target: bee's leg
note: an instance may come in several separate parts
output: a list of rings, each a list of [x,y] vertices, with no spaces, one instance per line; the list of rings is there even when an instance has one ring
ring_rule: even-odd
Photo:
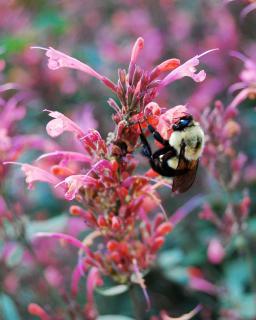
[[[150,163],[153,170],[154,170],[161,175],[167,177],[174,177],[184,175],[189,170],[185,169],[175,169],[169,166],[168,161],[169,160],[175,157],[177,157],[177,152],[174,148],[169,145],[160,149],[155,152],[154,153],[150,159]]]
[[[171,173],[166,171],[164,164],[164,158],[165,158],[167,154],[169,158],[174,157],[177,155],[176,150],[173,148],[168,144],[162,148],[154,152],[149,160],[152,168],[155,171],[159,174],[163,176],[173,176],[173,171],[171,175],[168,175]]]
[[[148,126],[149,131],[153,134],[155,140],[161,143],[162,145],[167,146],[169,145],[169,141],[162,138],[162,136],[158,133],[160,132],[157,132],[153,126],[149,125]]]
[[[177,156],[177,152],[174,148],[169,145],[169,142],[168,145],[167,145],[160,149],[154,152],[152,156],[153,159],[164,157],[168,154],[168,158],[174,157]]]
[[[150,159],[152,158],[152,151],[150,146],[145,136],[142,131],[141,129],[141,131],[140,137],[142,144],[142,154],[146,157]]]

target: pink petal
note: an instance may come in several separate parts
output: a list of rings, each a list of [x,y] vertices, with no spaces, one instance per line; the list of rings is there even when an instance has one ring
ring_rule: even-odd
[[[44,160],[56,163],[63,162],[61,163],[66,163],[70,161],[74,161],[81,162],[89,163],[91,162],[91,158],[87,156],[77,152],[61,151],[54,151],[56,152],[47,153],[40,156],[36,161],[39,161]]]
[[[102,285],[102,280],[100,276],[99,270],[95,267],[92,267],[90,271],[89,272],[87,279],[86,288],[87,295],[87,299],[89,303],[94,303],[94,300],[93,293],[96,286]]]
[[[171,72],[160,82],[160,86],[162,87],[167,85],[177,80],[187,76],[188,77],[192,78],[195,82],[201,82],[205,80],[206,74],[204,70],[202,70],[197,73],[196,67],[199,63],[199,58],[211,52],[218,50],[219,49],[213,49],[205,52],[190,59],[180,66],[175,69]]]
[[[79,190],[81,187],[85,188],[98,186],[99,185],[99,181],[87,175],[73,175],[68,177],[63,181],[62,181],[55,186],[55,187],[59,187],[61,185],[65,185],[67,190],[65,194],[65,198],[68,200],[73,200],[79,192]]]
[[[46,182],[55,185],[58,183],[59,183],[59,179],[55,177],[55,176],[44,170],[40,168],[29,164],[25,164],[17,162],[8,162],[4,164],[14,164],[19,165],[21,166],[21,170],[25,173],[26,177],[26,182],[28,183],[28,187],[30,190],[33,186],[33,183],[37,181]]]
[[[107,154],[107,147],[105,142],[102,138],[100,134],[97,130],[92,129],[88,131],[88,133],[81,138],[81,142],[86,151],[91,155],[106,156]]]
[[[141,37],[139,37],[136,41],[133,47],[131,55],[131,59],[130,63],[133,64],[135,64],[137,60],[139,54],[142,49],[143,49],[144,45],[144,39]]]
[[[78,264],[73,271],[72,275],[71,288],[72,295],[75,297],[77,296],[79,283],[82,276],[81,270],[81,266]]]
[[[215,295],[219,292],[219,288],[215,285],[205,279],[200,277],[192,276],[189,281],[189,285],[192,289],[210,294]]]
[[[255,90],[247,88],[239,92],[239,93],[232,101],[227,107],[225,111],[225,115],[227,118],[230,114],[231,117],[238,112],[237,108],[243,101],[247,99],[250,93],[255,93],[256,95],[256,88]]]
[[[28,311],[29,313],[38,317],[42,320],[50,320],[51,318],[44,310],[42,307],[37,304],[33,303],[30,303],[28,306]]]
[[[26,149],[31,148],[39,150],[48,151],[57,150],[60,148],[59,147],[55,142],[46,140],[40,136],[34,135],[17,135],[13,138],[12,143],[13,141],[13,147],[16,149]]]
[[[53,48],[49,47],[48,49],[39,47],[33,47],[31,48],[47,50],[46,51],[46,55],[49,59],[48,60],[48,65],[49,69],[54,70],[56,70],[63,67],[74,69],[84,72],[100,80],[109,88],[113,91],[115,92],[116,88],[115,84],[110,80],[104,76],[103,76],[86,64],[59,51]]]
[[[74,133],[79,138],[80,138],[85,135],[81,128],[77,125],[71,120],[58,111],[44,110],[45,111],[49,112],[49,116],[55,119],[53,120],[52,120],[47,124],[46,129],[48,134],[52,137],[56,137],[63,133],[63,132],[68,131]]]
[[[40,232],[35,235],[36,238],[43,237],[55,238],[56,239],[62,240],[70,244],[71,244],[79,249],[84,250],[82,251],[88,252],[88,248],[79,240],[69,235],[61,233],[60,233]]]

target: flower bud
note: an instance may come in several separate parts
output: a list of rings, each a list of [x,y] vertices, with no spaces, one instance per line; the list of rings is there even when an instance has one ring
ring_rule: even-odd
[[[69,168],[58,165],[55,165],[51,167],[51,173],[56,176],[63,177],[67,177],[73,174],[73,173]]]
[[[151,247],[153,252],[155,252],[160,249],[160,248],[163,244],[164,242],[164,238],[160,236],[158,237],[157,237],[153,240],[152,247]]]
[[[97,223],[99,227],[104,228],[108,226],[107,222],[104,216],[102,215],[100,215],[97,220]]]
[[[121,257],[119,253],[120,252],[114,251],[110,253],[112,254],[110,255],[112,260],[116,263],[119,263],[120,259],[121,261]]]
[[[113,218],[112,216],[112,228],[115,232],[116,231],[120,230],[121,226],[121,222],[119,217],[114,216]]]
[[[107,248],[109,251],[113,251],[117,249],[119,245],[119,243],[117,241],[111,240],[107,242]]]
[[[208,258],[209,261],[213,264],[220,264],[222,261],[225,255],[225,252],[223,247],[221,243],[218,239],[215,238],[210,241],[207,252]]]
[[[161,224],[160,224],[156,230],[156,234],[160,236],[164,236],[172,231],[173,227],[171,223],[169,222],[165,222]]]
[[[28,306],[28,312],[33,315],[37,316],[42,320],[50,320],[50,318],[47,313],[43,310],[43,308],[39,306],[40,305],[34,303],[30,303]]]

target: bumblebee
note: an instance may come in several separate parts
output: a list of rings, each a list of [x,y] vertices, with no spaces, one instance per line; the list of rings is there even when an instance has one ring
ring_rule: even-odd
[[[148,127],[149,131],[153,134],[154,139],[160,143],[163,147],[153,153],[150,145],[141,129],[140,136],[143,148],[142,150],[142,154],[149,159],[149,162],[152,169],[159,174],[165,177],[173,177],[172,191],[181,193],[187,191],[192,185],[195,179],[200,157],[203,151],[205,138],[204,133],[198,122],[196,123],[191,115],[185,115],[173,124],[172,127],[173,132],[168,140],[163,139],[161,135],[150,124]]]

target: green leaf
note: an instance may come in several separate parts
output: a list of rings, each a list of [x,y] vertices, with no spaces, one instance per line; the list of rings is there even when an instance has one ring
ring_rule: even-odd
[[[115,296],[121,294],[125,292],[129,289],[129,286],[127,285],[118,285],[106,289],[102,289],[98,288],[97,287],[96,292],[104,296]]]
[[[12,53],[17,53],[21,52],[24,48],[28,46],[28,44],[30,41],[28,38],[24,37],[20,37],[9,35],[0,38],[1,48],[3,48],[3,55],[6,56]]]
[[[162,252],[159,256],[158,261],[159,265],[164,269],[169,269],[169,268],[181,263],[184,259],[184,256],[181,250],[175,249],[174,250],[170,250]]]
[[[56,217],[48,219],[44,221],[32,221],[27,225],[26,232],[26,239],[31,240],[36,233],[41,232],[61,232],[66,227],[68,220],[68,216],[64,214],[63,214]]]
[[[62,34],[68,27],[68,22],[63,15],[61,15],[58,11],[50,10],[52,11],[46,10],[39,13],[34,21],[34,26],[39,29],[44,30],[48,29],[56,34]]]
[[[249,277],[250,271],[247,264],[246,264],[244,260],[240,259],[235,261],[228,264],[225,271],[226,272],[225,279],[226,287],[228,288],[229,292],[230,298],[235,299],[239,299],[243,296],[245,284],[249,282]]]
[[[16,307],[15,304],[11,298],[11,297],[5,294],[1,294],[0,297],[0,307],[1,315],[3,316],[3,320],[19,320],[21,319],[19,315]]]
[[[238,303],[238,309],[240,313],[240,314],[243,318],[244,319],[254,319],[255,313],[255,307],[256,309],[255,302],[255,298],[253,294],[246,294],[248,295],[243,295]]]

